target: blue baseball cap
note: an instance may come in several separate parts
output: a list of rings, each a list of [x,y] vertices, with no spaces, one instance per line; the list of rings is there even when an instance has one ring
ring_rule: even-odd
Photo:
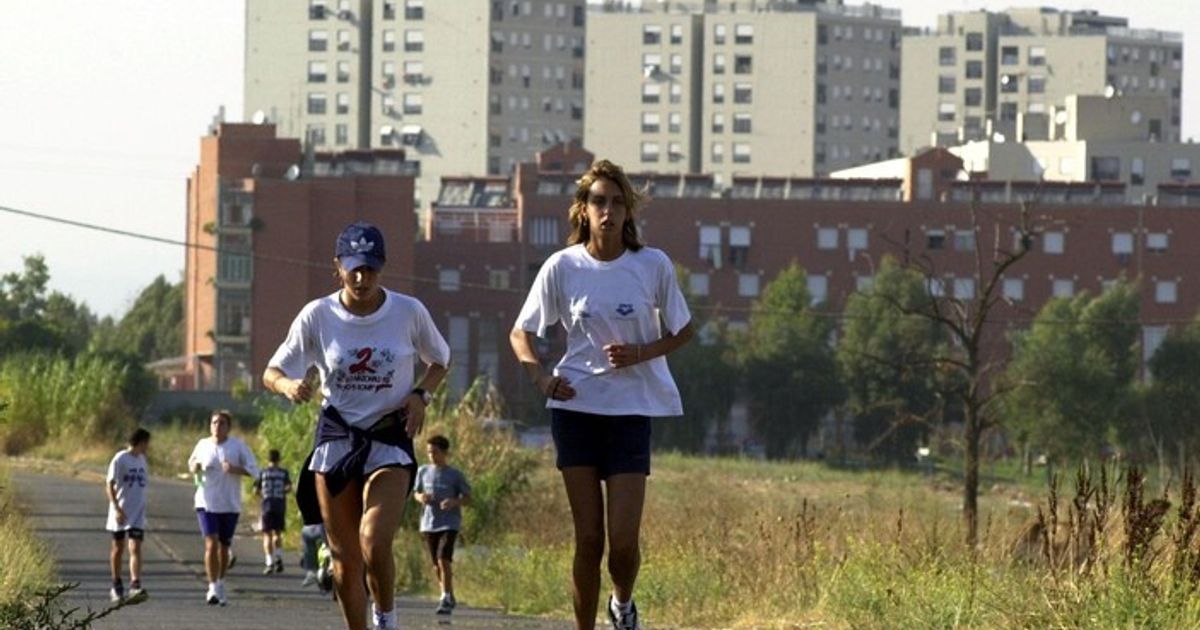
[[[383,267],[386,259],[385,248],[383,236],[379,229],[368,223],[360,221],[349,225],[337,236],[336,247],[336,257],[343,268],[347,270],[351,270],[365,266],[377,271]]]

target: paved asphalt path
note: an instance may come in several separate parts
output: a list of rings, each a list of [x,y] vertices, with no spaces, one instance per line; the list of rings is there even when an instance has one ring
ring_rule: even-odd
[[[260,540],[252,535],[244,517],[233,545],[239,560],[226,579],[229,601],[228,607],[208,606],[203,600],[206,584],[203,574],[202,545],[192,505],[192,485],[175,480],[154,478],[149,490],[148,530],[143,549],[143,584],[150,596],[146,603],[121,609],[96,623],[95,629],[133,630],[154,629],[221,630],[283,628],[291,630],[344,628],[336,603],[319,594],[314,587],[301,588],[302,575],[295,550],[287,552],[285,572],[269,576],[261,575],[262,557]],[[27,519],[52,550],[61,581],[81,583],[70,597],[70,605],[99,610],[108,606],[109,573],[108,553],[111,537],[103,530],[106,511],[102,475],[95,471],[73,472],[73,476],[39,471],[27,466],[12,466],[9,471]],[[563,630],[572,626],[566,622],[505,616],[497,612],[460,606],[449,620],[433,615],[434,600],[399,596],[396,601],[400,626],[404,630],[446,629]],[[128,582],[126,554],[126,587]]]

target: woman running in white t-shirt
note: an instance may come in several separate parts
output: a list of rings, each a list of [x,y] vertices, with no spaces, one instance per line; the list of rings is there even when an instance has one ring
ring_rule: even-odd
[[[376,227],[362,222],[346,227],[336,240],[336,267],[342,286],[337,292],[307,304],[296,317],[285,340],[270,361],[262,379],[266,388],[299,403],[310,399],[313,391],[303,379],[311,365],[321,373],[322,408],[317,423],[315,448],[303,468],[296,492],[304,514],[317,514],[324,523],[333,558],[335,589],[348,630],[366,629],[367,590],[373,601],[375,630],[395,629],[393,542],[417,465],[411,438],[421,431],[430,394],[444,378],[450,350],[427,310],[417,299],[385,289],[378,282],[386,258],[383,236]],[[416,382],[413,365],[418,357],[426,366],[423,376]]]
[[[566,248],[550,256],[537,275],[510,337],[514,351],[536,387],[547,397],[552,413],[552,435],[574,522],[575,544],[573,576],[576,628],[585,630],[594,628],[600,585],[600,564],[604,551],[606,513],[608,530],[609,571],[614,586],[605,611],[614,628],[621,630],[641,628],[632,595],[640,563],[639,535],[650,457],[651,417],[682,415],[682,403],[664,356],[685,344],[693,335],[690,316],[670,260],[662,251],[642,245],[635,222],[641,199],[620,167],[601,159],[581,177],[569,213],[572,230]],[[567,332],[567,350],[550,375],[544,372],[532,340],[560,321]]]

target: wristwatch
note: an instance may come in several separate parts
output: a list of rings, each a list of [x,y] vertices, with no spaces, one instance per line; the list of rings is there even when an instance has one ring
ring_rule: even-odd
[[[428,406],[432,401],[432,394],[426,390],[418,387],[413,389],[411,393],[418,395],[422,400],[424,405]]]

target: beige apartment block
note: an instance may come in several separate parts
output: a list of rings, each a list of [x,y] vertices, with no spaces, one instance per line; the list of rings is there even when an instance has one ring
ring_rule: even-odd
[[[247,0],[246,117],[261,110],[282,135],[305,138],[317,151],[399,147],[422,165],[416,188],[418,198],[432,198],[442,176],[510,173],[518,162],[531,159],[538,150],[582,136],[585,0],[524,0],[497,2],[489,0]]]
[[[729,186],[735,175],[756,175],[809,177],[847,166],[896,156],[899,119],[899,13],[871,5],[847,6],[832,2],[773,3],[761,2],[645,2],[635,8],[621,4],[599,4],[589,13],[585,145],[599,156],[609,157],[635,171],[651,173],[712,173],[717,187]]]
[[[903,45],[903,62],[907,68],[931,68],[935,71],[906,72],[901,85],[901,151],[908,154],[927,146],[948,146],[986,138],[1012,140],[1046,140],[1048,136],[1030,135],[1031,131],[1044,129],[1069,95],[1164,96],[1169,104],[1167,115],[1155,119],[1154,136],[1158,141],[1179,142],[1181,126],[1182,37],[1177,33],[1129,28],[1126,18],[1100,15],[1092,11],[1062,11],[1050,8],[1021,8],[995,14],[983,11],[942,15],[936,31],[907,33]],[[1018,130],[1018,119],[1023,117],[1027,123]]]

